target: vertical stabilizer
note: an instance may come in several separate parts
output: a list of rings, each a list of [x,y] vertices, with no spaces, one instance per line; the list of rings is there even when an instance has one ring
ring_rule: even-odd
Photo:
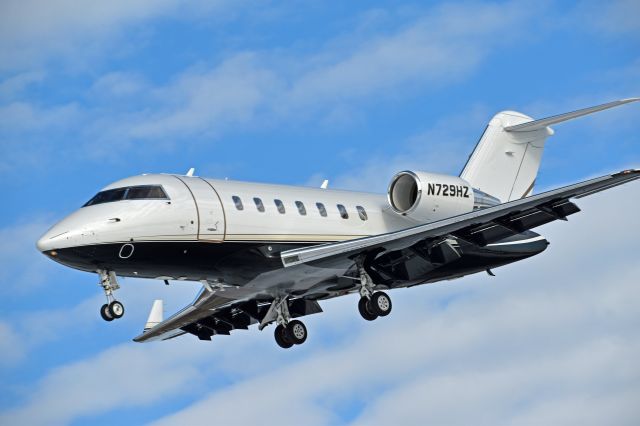
[[[519,112],[505,111],[496,114],[488,125],[460,175],[474,187],[505,202],[526,197],[532,193],[540,164],[546,140],[554,131],[548,126],[627,103],[640,100],[640,98],[629,98],[542,119],[536,120]]]

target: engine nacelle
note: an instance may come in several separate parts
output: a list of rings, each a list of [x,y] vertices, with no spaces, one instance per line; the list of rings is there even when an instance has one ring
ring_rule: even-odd
[[[433,173],[404,171],[396,174],[391,180],[388,191],[388,201],[393,211],[417,222],[431,222],[473,211],[474,207],[474,192],[469,183],[458,177]]]

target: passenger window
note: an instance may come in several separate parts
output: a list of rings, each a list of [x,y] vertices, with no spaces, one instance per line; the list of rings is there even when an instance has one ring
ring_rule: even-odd
[[[361,220],[364,221],[368,220],[368,218],[367,214],[365,210],[362,206],[356,206],[356,208],[358,212],[358,214]]]
[[[325,207],[323,203],[317,202],[316,205],[321,216],[323,217],[327,217],[327,212]]]
[[[236,196],[233,196],[232,198],[235,205],[236,209],[242,211],[244,208],[241,200],[240,197]]]
[[[257,209],[260,212],[265,212],[265,208],[263,203],[261,199],[256,197],[253,199]]]
[[[284,214],[285,214],[285,207],[282,201],[278,199],[275,199],[274,202],[276,206],[279,213]]]
[[[349,216],[346,209],[343,204],[338,204],[337,207],[339,211],[340,215],[343,219],[348,219]]]
[[[296,201],[295,203],[297,207],[300,214],[300,215],[304,216],[307,214],[306,209],[304,205],[301,201]]]

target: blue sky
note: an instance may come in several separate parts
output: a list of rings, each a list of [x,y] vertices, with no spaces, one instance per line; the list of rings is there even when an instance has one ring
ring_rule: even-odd
[[[204,344],[188,337],[160,344],[133,344],[154,298],[163,298],[170,312],[189,302],[199,287],[185,282],[168,287],[154,281],[124,280],[119,296],[128,309],[124,320],[106,325],[97,314],[103,298],[94,276],[54,265],[35,250],[35,240],[53,223],[80,206],[106,184],[126,176],[152,172],[184,173],[192,166],[202,176],[317,186],[325,179],[334,187],[383,192],[392,174],[404,168],[457,174],[493,113],[509,109],[541,117],[640,94],[640,10],[636,1],[389,2],[291,2],[136,0],[104,2],[6,0],[0,6],[0,184],[6,197],[0,217],[0,421],[5,424],[124,424],[193,424],[217,421],[324,424],[386,424],[393,420],[416,424],[634,424],[640,392],[637,262],[639,184],[632,184],[579,202],[584,211],[568,222],[541,228],[553,245],[539,257],[497,270],[498,277],[475,276],[444,284],[393,292],[394,314],[380,322],[363,323],[350,297],[323,303],[325,314],[308,318],[309,342],[288,352],[275,347],[270,330],[253,330]],[[640,106],[633,104],[557,126],[546,147],[537,190],[640,165]]]

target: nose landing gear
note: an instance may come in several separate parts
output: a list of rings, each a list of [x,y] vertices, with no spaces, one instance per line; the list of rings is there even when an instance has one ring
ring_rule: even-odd
[[[112,293],[120,287],[115,274],[113,271],[97,270],[100,280],[99,285],[102,287],[108,302],[100,307],[100,315],[104,320],[109,322],[115,319],[121,318],[124,314],[124,308],[123,304],[115,299]]]

